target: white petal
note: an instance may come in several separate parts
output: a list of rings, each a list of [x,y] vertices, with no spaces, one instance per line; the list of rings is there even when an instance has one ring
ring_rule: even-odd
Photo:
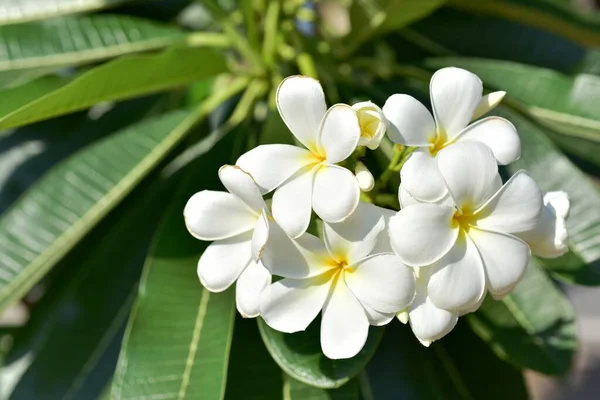
[[[447,193],[447,189],[439,169],[436,159],[430,153],[428,149],[418,149],[410,155],[400,172],[401,180],[403,187],[414,197],[425,202],[434,202],[443,198]]]
[[[389,222],[392,217],[396,215],[397,211],[384,208],[376,206],[377,211],[382,215],[385,223],[385,227],[383,232],[379,235],[374,248],[371,250],[370,254],[393,253],[389,233]]]
[[[377,326],[382,326],[387,324],[394,318],[395,314],[393,313],[383,313],[372,309],[364,304],[361,304],[364,310],[370,325]]]
[[[349,157],[356,148],[361,134],[361,130],[356,112],[350,106],[343,104],[336,104],[329,109],[325,115],[321,124],[319,134],[319,145],[320,153],[326,155],[326,161],[331,164],[338,163]]]
[[[404,189],[401,184],[399,187],[399,202],[402,209],[411,205],[425,203],[412,196],[408,191]],[[445,196],[438,200],[431,203],[442,205],[445,205],[450,207],[454,207],[455,205],[454,201],[451,196],[448,191]],[[502,186],[501,179],[498,188]]]
[[[256,223],[253,233],[251,243],[251,252],[252,258],[255,262],[260,260],[261,257],[268,240],[269,232],[269,221],[266,212],[262,212]]]
[[[205,190],[194,194],[188,201],[184,209],[184,217],[186,226],[190,233],[198,239],[212,241],[231,237],[253,229],[258,216],[247,208],[242,201],[230,193]]]
[[[236,286],[236,301],[237,309],[244,318],[253,318],[260,315],[260,298],[262,293],[271,283],[271,275],[267,269],[259,262],[250,262],[246,269],[242,272],[237,281]]]
[[[315,319],[323,307],[330,291],[332,273],[327,273],[317,277],[306,279],[284,279],[271,284],[262,292],[260,306],[261,316],[269,326],[281,332],[292,333],[305,330],[310,323]]]
[[[338,222],[343,220],[353,213],[358,204],[360,192],[355,176],[348,170],[339,166],[325,164],[316,173],[313,190],[312,201],[314,211],[323,221],[330,222]]]
[[[287,126],[297,139],[307,147],[313,151],[317,149],[317,135],[321,121],[327,109],[325,101],[325,97],[320,83],[315,79],[305,76],[292,76],[283,80],[278,88],[276,96],[277,107],[282,118]]]
[[[225,165],[218,171],[220,180],[229,192],[240,199],[241,201],[258,215],[260,214],[265,207],[265,203],[259,190],[251,175],[243,170],[239,166]]]
[[[212,292],[220,292],[226,289],[232,284],[251,261],[250,244],[250,233],[246,233],[230,238],[216,241],[208,246],[198,261],[197,272],[202,285]]]
[[[323,309],[321,325],[321,346],[324,355],[331,359],[345,359],[353,357],[360,352],[366,342],[368,336],[369,322],[364,309],[348,288],[341,278],[338,278],[330,296]]]
[[[270,224],[269,238],[261,258],[263,265],[270,270],[272,274],[288,278],[300,279],[308,277],[312,277],[321,274],[331,268],[331,265],[327,265],[328,253],[323,242],[318,238],[310,234],[306,233],[294,240],[288,237],[286,233],[275,223]]]
[[[388,98],[383,108],[383,112],[389,123],[388,131],[388,135],[393,142],[410,146],[430,146],[430,140],[435,139],[436,129],[434,120],[431,114],[424,105],[414,98],[410,96],[402,94],[394,94]]]
[[[496,91],[483,96],[475,111],[471,120],[475,120],[486,114],[497,106],[502,101],[506,94],[506,92],[502,91]]]
[[[454,208],[433,204],[417,204],[403,209],[390,219],[389,233],[394,251],[404,263],[410,266],[422,266],[429,265],[443,257],[453,246],[457,238],[459,230],[453,227],[452,219],[454,212]]]
[[[411,269],[402,263],[396,255],[390,254],[379,254],[367,258],[359,262],[350,269],[346,270],[344,277],[346,283],[356,298],[363,304],[379,312],[395,313],[407,307],[414,297],[415,291],[414,275]]]
[[[501,232],[514,233],[526,231],[535,228],[543,210],[543,201],[541,191],[535,182],[523,171],[519,171],[484,205],[477,213],[479,217],[477,222],[477,226],[483,228]]]
[[[375,246],[379,235],[385,230],[385,222],[383,216],[378,207],[370,203],[360,202],[353,214],[341,223],[323,223],[323,236],[329,253],[333,256],[345,256],[348,263],[351,264],[367,256]]]
[[[505,119],[498,117],[490,117],[481,120],[469,126],[463,130],[457,140],[458,142],[469,141],[473,141],[485,144],[491,149],[498,163],[502,165],[509,164],[519,159],[521,152],[521,148],[520,139],[514,125]]]
[[[309,151],[295,146],[283,144],[270,144],[259,146],[243,154],[236,162],[238,166],[251,175],[262,193],[267,193],[275,189],[299,170],[303,167],[318,162],[314,155]]]
[[[291,178],[279,187],[274,193],[272,201],[272,208],[273,216],[282,229],[291,237],[296,238],[305,232],[309,225],[312,211],[312,197],[313,183],[316,167],[307,166],[300,170]]]
[[[458,317],[458,313],[438,308],[426,297],[421,296],[417,296],[414,301],[409,307],[409,320],[412,331],[419,340],[428,343],[440,339],[451,331],[457,323]]]
[[[565,219],[569,211],[569,199],[566,192],[549,192],[544,197],[544,209],[540,219],[533,230],[528,231],[517,234],[517,236],[526,242],[530,247],[533,254],[540,257],[547,258],[556,258],[568,252],[568,233],[565,222]]]
[[[374,150],[378,148],[383,137],[387,129],[388,123],[381,108],[370,101],[364,101],[366,102],[355,103],[352,107],[357,113],[361,129],[361,137],[359,141],[359,145],[368,147],[369,149]]]
[[[498,169],[496,161],[490,149],[482,144],[471,142],[461,142],[447,147],[439,152],[437,159],[440,171],[457,206],[461,209],[474,212],[489,199],[493,196],[497,189]]]
[[[481,81],[477,76],[470,72],[459,68],[450,67],[438,70],[432,77],[430,85],[430,93],[433,110],[435,118],[438,128],[444,131],[449,140],[453,139],[458,133],[468,125],[471,120],[473,115],[482,98],[483,86]]]
[[[469,235],[477,247],[484,263],[487,279],[488,289],[494,297],[498,298],[508,293],[513,289],[523,276],[530,258],[530,250],[526,243],[519,239],[511,235],[472,228],[469,232]]]
[[[369,192],[374,188],[375,182],[373,175],[363,163],[359,161],[356,163],[355,170],[355,174],[360,190],[364,192]]]
[[[486,283],[483,263],[477,249],[473,243],[465,234],[461,233],[453,248],[441,259],[432,266],[433,270],[428,286],[428,296],[437,307],[449,310],[464,309],[475,306],[486,291]]]

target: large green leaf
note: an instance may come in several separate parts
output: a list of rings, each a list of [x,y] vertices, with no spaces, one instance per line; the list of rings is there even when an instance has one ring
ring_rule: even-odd
[[[38,68],[54,68],[84,64],[135,52],[152,50],[165,47],[180,40],[186,34],[179,29],[132,17],[115,15],[98,15],[86,17],[69,17],[41,22],[6,26],[0,26],[0,71],[11,71]]]
[[[62,77],[47,77],[13,88],[0,92],[0,130],[30,123],[84,109],[103,101],[125,99],[179,86],[217,74],[225,70],[225,62],[220,54],[208,49],[182,48],[175,48],[156,55],[134,55],[113,61],[95,68],[73,79]]]
[[[562,35],[585,46],[596,47],[600,44],[600,15],[577,7],[570,2],[558,0],[479,0],[475,1],[467,0],[448,0],[451,6],[473,13],[487,15],[491,15],[509,19]]]
[[[225,91],[208,99],[202,107],[193,112],[176,111],[157,118],[134,125],[84,149],[52,170],[32,188],[6,213],[0,219],[0,309],[24,294],[34,284],[125,196],[180,142],[190,128],[224,99],[235,93],[247,82],[243,80],[233,84]]]
[[[92,11],[113,6],[130,0],[0,0],[0,25],[13,24],[36,20],[41,20],[62,15]]]
[[[573,77],[563,75],[555,71],[509,62],[460,58],[429,59],[425,65],[436,68],[447,65],[451,65],[465,68],[477,74],[488,87],[507,91],[507,100],[516,102],[518,107],[546,126],[561,134],[576,138],[580,143],[576,146],[572,144],[568,150],[595,163],[599,162],[595,154],[590,154],[590,145],[594,148],[595,152],[600,151],[600,77],[584,74]]]
[[[500,302],[487,298],[479,310],[467,317],[472,327],[477,334],[489,343],[498,356],[521,367],[532,369],[547,374],[564,374],[569,370],[577,346],[574,310],[568,300],[540,268],[536,261],[532,260],[524,278],[513,291]]]
[[[561,36],[507,20],[490,16],[477,16],[444,6],[428,17],[410,26],[404,33],[404,37],[431,51],[432,55],[441,56],[462,55],[460,56],[487,58],[518,62],[553,69],[567,73],[575,72],[583,61],[591,58],[594,52]],[[404,49],[396,46],[397,55],[402,55]]]
[[[191,236],[185,227],[181,212],[190,196],[199,190],[220,188],[217,172],[218,168],[236,158],[231,153],[231,141],[222,141],[216,148],[196,160],[179,188],[162,221],[147,259],[137,301],[129,321],[118,366],[113,383],[112,396],[116,399],[144,396],[169,396],[180,399],[222,399],[225,392],[225,384],[233,327],[235,307],[234,287],[223,293],[211,293],[202,287],[197,277],[196,268],[198,260],[208,243],[199,241]],[[202,168],[207,172],[198,178],[196,168]]]
[[[50,292],[44,295],[28,324],[33,333],[25,344],[17,339],[18,349],[26,350],[33,361],[11,394],[13,400],[38,398],[89,399],[96,398],[113,374],[124,329],[135,294],[147,247],[158,221],[154,216],[166,208],[167,204],[155,201],[156,198],[168,199],[170,195],[167,184],[157,178],[149,188],[141,188],[133,195],[71,252],[57,267],[59,275],[54,277]]]
[[[283,395],[283,400],[359,400],[359,386],[358,379],[353,379],[337,389],[324,389],[312,386],[292,378],[286,375],[284,378]]]
[[[331,360],[324,356],[321,349],[319,332],[320,318],[316,318],[305,331],[292,334],[286,334],[270,328],[263,320],[259,318],[259,328],[263,340],[272,357],[283,370],[293,378],[310,385],[327,389],[340,387],[359,373],[373,356],[383,335],[384,327],[370,327],[369,337],[364,347],[358,355],[353,358],[345,360]]]

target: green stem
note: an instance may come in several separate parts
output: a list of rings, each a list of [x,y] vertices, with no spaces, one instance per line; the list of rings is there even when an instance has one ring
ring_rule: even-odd
[[[220,33],[201,32],[197,32],[189,35],[186,39],[186,44],[191,47],[207,47],[226,48],[230,46],[231,44],[229,37]]]
[[[307,52],[303,52],[297,55],[297,64],[300,71],[302,75],[310,76],[318,80],[318,75],[314,61],[311,55]]]
[[[252,47],[258,50],[260,46],[259,41],[259,36],[256,23],[254,9],[253,0],[241,0],[241,9],[245,19],[246,34],[249,42]]]
[[[376,188],[379,192],[381,189],[386,187],[389,180],[394,174],[399,172],[394,169],[402,162],[402,157],[405,150],[404,146],[398,145],[394,145],[394,149],[392,157],[388,165],[387,169],[383,172],[378,181],[375,190]]]

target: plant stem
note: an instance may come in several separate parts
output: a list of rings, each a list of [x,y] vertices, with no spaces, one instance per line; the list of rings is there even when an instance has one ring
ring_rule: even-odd
[[[271,0],[268,5],[265,17],[264,28],[264,39],[262,53],[264,59],[268,67],[273,67],[275,63],[276,50],[280,10],[281,6],[279,0]]]
[[[230,46],[231,44],[229,37],[220,33],[202,32],[197,32],[189,35],[186,39],[186,44],[191,47],[205,47],[226,48]]]

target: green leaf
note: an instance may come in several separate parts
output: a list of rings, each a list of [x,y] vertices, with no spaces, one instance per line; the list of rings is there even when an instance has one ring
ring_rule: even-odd
[[[359,400],[359,387],[357,379],[353,379],[337,389],[325,389],[314,387],[285,375],[284,378],[283,399],[288,400]]]
[[[359,45],[365,42],[374,36],[397,30],[426,16],[444,4],[447,0],[373,0],[371,1],[353,1],[350,11],[350,15],[352,30],[346,39],[348,45],[347,54],[358,48]]]
[[[436,56],[448,56],[457,55],[511,61],[553,69],[566,73],[574,73],[583,61],[594,56],[595,52],[558,35],[504,19],[482,15],[476,16],[450,8],[442,7],[428,17],[410,26],[406,31],[400,32],[405,38],[426,49]],[[396,47],[396,53],[401,54],[405,49]],[[436,47],[428,46],[428,42],[434,42]]]
[[[71,66],[94,62],[134,52],[153,50],[165,47],[181,40],[186,35],[181,30],[152,22],[127,16],[111,15],[96,15],[82,18],[71,17],[41,22],[6,26],[0,26],[0,71],[11,71],[27,69]]]
[[[41,300],[28,323],[34,334],[24,343],[17,338],[17,349],[25,350],[32,356],[32,362],[11,395],[14,400],[38,398],[89,399],[96,398],[113,374],[124,329],[133,300],[144,261],[145,251],[158,222],[154,216],[167,206],[164,202],[155,202],[155,198],[168,199],[170,195],[168,184],[157,178],[149,188],[144,187],[137,191],[84,240],[57,266],[58,276],[53,277],[54,284]]]
[[[197,191],[210,188],[220,188],[217,171],[220,166],[232,161],[230,141],[223,141],[214,149],[200,158],[186,176],[164,216],[147,259],[136,304],[130,318],[112,388],[112,397],[117,399],[144,396],[157,397],[223,399],[235,311],[235,293],[233,287],[222,293],[211,293],[202,287],[196,273],[197,262],[208,243],[199,241],[191,236],[185,227],[182,212],[186,202]],[[196,171],[199,166],[207,172],[199,178]]]
[[[63,15],[93,11],[117,5],[130,0],[0,0],[0,25],[14,24],[19,23],[45,19]]]
[[[361,371],[374,354],[383,335],[384,328],[378,327],[370,327],[368,340],[359,354],[352,359],[342,360],[331,360],[324,356],[321,349],[319,332],[320,318],[317,318],[305,331],[292,334],[286,334],[270,328],[263,320],[259,318],[259,327],[262,338],[271,356],[284,371],[293,378],[310,385],[326,389],[338,388],[347,382]]]
[[[600,14],[584,10],[567,1],[555,0],[480,0],[476,1],[466,0],[449,0],[449,4],[453,7],[476,14],[490,15],[512,20],[521,23],[559,34],[585,46],[596,47],[600,46]]]
[[[478,75],[489,88],[506,90],[508,101],[514,101],[516,106],[545,126],[551,128],[554,132],[550,131],[552,139],[558,138],[557,142],[571,152],[596,164],[600,164],[596,155],[600,147],[600,77],[584,74],[573,77],[563,75],[555,71],[509,62],[460,58],[434,59],[426,61],[426,66],[438,68],[443,65],[451,65],[467,69]],[[574,138],[578,143],[569,143],[569,138]],[[560,135],[569,137],[563,139]]]
[[[226,90],[210,98],[194,112],[176,111],[157,118],[134,125],[82,150],[60,165],[53,169],[22,197],[0,220],[0,310],[21,296],[30,288],[96,224],[140,182],[182,139],[190,128],[225,99],[241,90],[248,83],[244,78],[230,84]]]
[[[536,261],[532,259],[524,278],[513,291],[501,301],[495,301],[488,297],[478,311],[467,317],[474,331],[491,346],[498,356],[523,368],[528,368],[547,374],[557,375],[566,373],[570,368],[577,345],[575,321],[575,313],[569,301],[558,289],[551,280],[540,268]]]
[[[570,252],[557,259],[539,261],[556,276],[569,282],[587,285],[600,285],[600,243],[596,240],[600,231],[600,191],[584,174],[563,155],[549,139],[544,136],[544,129],[520,115],[504,107],[500,107],[492,113],[506,118],[512,122],[520,133],[522,145],[522,155],[520,160],[506,167],[513,173],[520,169],[526,169],[544,191],[564,190],[569,194],[571,205],[570,213],[566,222],[569,235],[569,244]]]
[[[8,89],[0,92],[0,129],[19,126],[84,109],[103,101],[118,100],[139,96],[179,86],[215,75],[225,70],[225,62],[220,54],[208,49],[182,48],[175,48],[156,55],[135,55],[116,60],[95,68],[74,79],[59,77],[46,77],[15,88]],[[187,62],[180,62],[183,58]]]

